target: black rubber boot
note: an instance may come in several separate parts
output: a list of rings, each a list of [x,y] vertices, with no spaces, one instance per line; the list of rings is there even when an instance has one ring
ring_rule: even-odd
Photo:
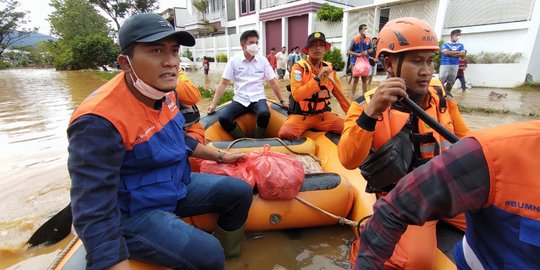
[[[256,127],[255,138],[265,138],[266,130],[266,128],[264,128]]]
[[[244,138],[245,138],[245,134],[244,133],[237,124],[235,128],[235,129],[228,133],[235,139]]]
[[[238,229],[234,231],[226,231],[218,226],[216,230],[213,234],[219,241],[224,249],[224,253],[226,257],[236,257],[240,256],[241,252],[241,248],[245,238],[244,234],[245,224]]]

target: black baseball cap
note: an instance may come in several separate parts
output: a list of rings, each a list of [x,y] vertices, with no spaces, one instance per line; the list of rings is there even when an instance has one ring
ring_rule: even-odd
[[[122,52],[133,43],[145,43],[154,42],[165,38],[172,37],[176,39],[180,45],[187,46],[195,46],[195,39],[191,34],[185,31],[175,31],[174,27],[169,22],[159,15],[154,13],[141,13],[133,16],[126,20],[120,28],[119,31],[119,42]]]
[[[305,46],[302,50],[302,51],[304,54],[308,54],[308,49],[312,42],[313,42],[316,40],[321,40],[326,43],[325,50],[329,50],[331,48],[331,44],[326,41],[325,36],[322,32],[314,32],[308,36],[307,42]]]

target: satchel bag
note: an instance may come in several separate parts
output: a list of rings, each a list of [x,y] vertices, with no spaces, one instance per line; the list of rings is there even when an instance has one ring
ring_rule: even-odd
[[[380,147],[377,151],[370,153],[364,163],[360,166],[361,172],[364,177],[368,182],[365,192],[374,193],[387,192],[404,176],[410,171],[414,153],[413,146],[409,138],[409,130],[405,126],[400,132]]]

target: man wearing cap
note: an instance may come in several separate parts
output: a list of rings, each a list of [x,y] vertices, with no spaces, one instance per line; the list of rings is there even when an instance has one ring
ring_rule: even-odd
[[[265,57],[258,55],[259,48],[258,45],[259,36],[256,30],[247,30],[240,35],[240,43],[243,49],[243,53],[232,58],[227,64],[223,73],[221,82],[217,89],[212,102],[208,108],[208,114],[214,113],[218,102],[225,91],[230,82],[234,82],[234,94],[233,101],[219,114],[219,121],[222,127],[235,139],[245,137],[244,133],[234,120],[239,116],[252,111],[256,114],[256,127],[255,138],[264,138],[270,117],[270,112],[266,100],[266,96],[264,90],[264,81],[268,82],[280,103],[283,107],[288,108],[289,104],[282,96],[281,91],[277,82],[275,73],[273,68]]]
[[[69,141],[68,167],[72,181],[71,196],[74,226],[86,249],[87,269],[130,269],[128,259],[134,259],[174,269],[224,269],[224,256],[238,255],[243,238],[243,230],[252,198],[252,190],[248,184],[238,179],[229,177],[191,173],[188,161],[189,156],[229,163],[233,163],[242,158],[244,154],[219,152],[203,145],[183,132],[184,119],[178,107],[178,95],[184,95],[175,91],[179,66],[179,45],[194,46],[195,40],[189,33],[175,30],[168,22],[155,13],[136,14],[124,22],[119,31],[119,41],[122,52],[117,59],[123,71],[97,90],[79,105],[72,115],[67,132]],[[178,218],[216,211],[219,215],[218,228],[213,236],[189,225]]]
[[[327,42],[323,33],[319,32],[314,32],[309,36],[306,44],[302,51],[308,55],[307,59],[303,59],[294,64],[291,70],[290,86],[291,92],[289,113],[289,117],[279,130],[279,138],[291,139],[298,138],[307,130],[313,128],[323,131],[329,131],[335,133],[341,134],[344,124],[344,120],[335,114],[330,113],[329,100],[331,98],[330,91],[336,97],[342,109],[346,113],[349,107],[346,97],[340,92],[342,88],[341,83],[333,69],[331,63],[322,61],[323,55],[330,49],[331,45]]]

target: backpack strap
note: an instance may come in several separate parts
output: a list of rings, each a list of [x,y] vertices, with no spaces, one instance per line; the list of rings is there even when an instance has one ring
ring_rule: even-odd
[[[435,86],[431,86],[435,89],[439,99],[439,107],[438,109],[440,113],[445,113],[447,109],[447,105],[446,98],[447,96],[445,92],[440,86],[434,85]]]

